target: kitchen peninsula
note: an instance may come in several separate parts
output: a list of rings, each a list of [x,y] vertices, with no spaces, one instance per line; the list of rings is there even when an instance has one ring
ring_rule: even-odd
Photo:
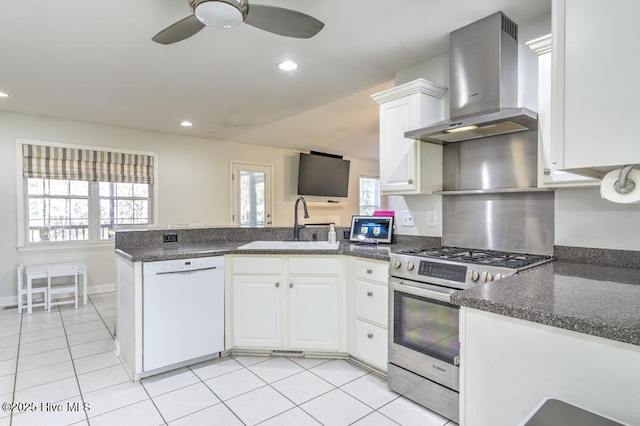
[[[357,245],[342,241],[334,248],[325,242],[328,228],[301,229],[301,242],[291,242],[291,249],[273,249],[271,244],[258,244],[263,248],[253,249],[256,241],[281,242],[291,235],[291,228],[215,228],[137,231],[121,231],[116,234],[116,263],[118,279],[118,315],[116,337],[116,350],[133,380],[216,356],[219,353],[209,353],[203,357],[184,359],[184,363],[174,363],[151,369],[145,368],[143,357],[144,328],[150,325],[144,322],[145,285],[150,285],[145,272],[153,265],[166,262],[176,262],[173,269],[162,273],[184,272],[191,273],[198,263],[224,259],[224,321],[217,325],[224,328],[224,353],[234,352],[269,354],[280,351],[289,355],[307,355],[342,358],[351,356],[381,372],[386,372],[387,314],[369,316],[359,310],[374,311],[387,307],[387,268],[390,251],[414,246],[439,245],[439,238],[413,237],[394,245]],[[201,303],[197,294],[189,296],[193,302],[188,309],[197,310],[192,304]],[[320,243],[311,241],[315,233]]]
[[[543,397],[555,397],[631,424],[639,423],[632,401],[640,392],[640,279],[637,252],[555,247],[556,261],[504,279],[482,285],[454,294],[452,302],[461,306],[461,423],[472,424],[490,424],[489,413],[499,413],[505,423],[521,421]],[[356,281],[367,283],[369,288],[385,290],[389,253],[404,249],[439,245],[439,238],[398,236],[400,244],[388,246],[356,246],[342,240],[337,250],[242,250],[237,248],[254,240],[282,240],[290,236],[291,228],[246,229],[234,228],[207,228],[178,230],[124,231],[117,233],[116,242],[119,281],[123,264],[138,270],[132,281],[119,282],[118,286],[136,288],[135,278],[142,278],[143,263],[175,259],[223,256],[227,262],[225,281],[225,351],[232,351],[238,347],[234,341],[234,317],[232,260],[241,258],[290,259],[334,259],[337,265],[338,307],[333,311],[338,317],[338,346],[328,350],[296,349],[300,355],[309,354],[328,357],[350,357],[381,372],[386,362],[372,355],[375,346],[362,347],[372,339],[358,339],[356,324],[369,327],[366,333],[387,331],[380,323],[355,316]],[[133,323],[118,318],[117,340],[127,335],[126,327],[133,328]],[[327,237],[320,230],[303,229],[300,240],[311,240],[311,232],[318,232],[320,240]],[[178,244],[162,242],[164,233],[178,233]],[[243,347],[243,352],[272,353],[265,348]],[[288,270],[282,275],[279,269],[273,276],[293,276]],[[133,376],[145,375],[141,371],[130,371]],[[290,350],[286,345],[275,349]]]

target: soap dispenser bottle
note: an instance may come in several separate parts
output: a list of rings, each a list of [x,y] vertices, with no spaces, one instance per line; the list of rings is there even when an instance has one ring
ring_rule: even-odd
[[[336,232],[334,224],[330,224],[330,227],[328,233],[328,242],[331,244],[335,244],[337,241]]]

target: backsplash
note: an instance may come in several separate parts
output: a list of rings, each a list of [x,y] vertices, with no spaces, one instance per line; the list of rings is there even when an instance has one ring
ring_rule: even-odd
[[[115,243],[115,248],[126,252],[132,249],[158,247],[165,245],[169,248],[173,245],[185,245],[221,241],[241,241],[245,242],[262,240],[271,241],[291,240],[293,236],[293,227],[253,228],[219,227],[211,228],[197,228],[150,230],[124,230],[116,232]],[[441,239],[437,237],[396,235],[393,243],[417,247],[433,247],[440,246]],[[319,227],[309,226],[300,230],[300,240],[312,241],[314,233],[319,241],[327,241],[329,227],[325,226]],[[348,236],[349,227],[336,227],[337,241],[348,241],[344,238],[345,230]],[[177,234],[177,242],[163,242],[163,235]]]

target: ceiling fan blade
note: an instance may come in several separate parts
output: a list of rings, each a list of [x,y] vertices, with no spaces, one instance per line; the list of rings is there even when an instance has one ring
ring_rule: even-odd
[[[192,36],[202,29],[205,25],[199,21],[195,15],[191,15],[173,24],[156,34],[152,39],[155,42],[166,45],[181,41]]]
[[[283,36],[298,38],[309,38],[314,36],[324,27],[324,23],[308,15],[293,10],[271,6],[250,4],[248,14],[245,23],[260,29]]]

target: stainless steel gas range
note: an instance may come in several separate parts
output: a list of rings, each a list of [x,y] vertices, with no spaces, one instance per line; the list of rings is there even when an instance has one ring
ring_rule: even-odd
[[[389,342],[388,384],[390,389],[456,422],[459,418],[459,307],[450,303],[451,295],[457,291],[469,288],[475,285],[504,278],[521,271],[553,260],[551,256],[526,254],[452,247],[439,247],[390,253],[389,279],[390,297],[389,321],[390,327]]]

